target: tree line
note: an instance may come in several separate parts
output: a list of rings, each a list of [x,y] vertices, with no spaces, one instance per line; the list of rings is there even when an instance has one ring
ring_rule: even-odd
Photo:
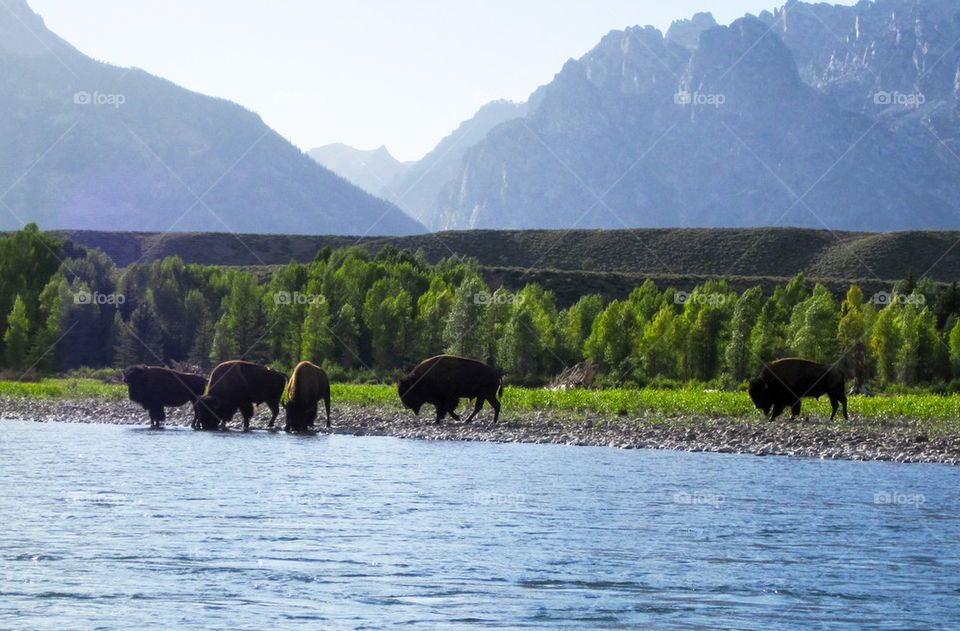
[[[447,352],[496,362],[511,383],[542,384],[568,366],[587,360],[601,368],[600,385],[667,385],[694,380],[734,388],[774,358],[793,355],[840,366],[847,376],[876,388],[927,386],[937,390],[957,390],[960,379],[960,289],[925,279],[900,281],[889,292],[868,296],[853,284],[842,298],[798,275],[766,296],[759,286],[737,293],[723,280],[709,280],[687,293],[646,281],[623,299],[610,300],[598,294],[585,295],[569,307],[559,308],[554,294],[533,283],[515,292],[486,285],[477,262],[450,257],[431,265],[423,254],[387,248],[374,255],[361,248],[322,249],[313,261],[266,269],[187,264],[175,257],[117,268],[103,252],[75,247],[31,226],[0,238],[0,306],[2,337],[0,357],[7,374],[52,374],[74,369],[183,362],[206,368],[228,359],[241,358],[288,367],[305,358],[317,362],[342,379],[393,376],[426,356]]]

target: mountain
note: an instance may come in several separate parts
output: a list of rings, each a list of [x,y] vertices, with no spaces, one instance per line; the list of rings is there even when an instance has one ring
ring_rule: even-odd
[[[665,36],[666,39],[689,49],[693,49],[697,47],[700,35],[705,31],[718,25],[711,13],[697,13],[690,19],[675,20],[669,28]]]
[[[5,0],[0,8],[0,98],[4,104],[0,121],[0,228],[15,228],[31,220],[46,228],[90,228],[118,230],[207,230],[273,233],[405,234],[423,231],[423,226],[389,203],[371,196],[320,166],[262,122],[257,115],[233,103],[198,94],[137,69],[116,67],[91,59],[48,30],[24,0]]]
[[[526,116],[495,127],[464,155],[460,171],[443,189],[436,228],[529,228],[701,226],[707,227],[784,226],[877,231],[957,226],[956,201],[960,192],[960,160],[949,149],[957,127],[951,124],[960,72],[953,61],[960,38],[960,6],[946,0],[877,0],[848,8],[792,2],[775,13],[740,19],[728,26],[710,26],[707,15],[673,26],[670,38],[651,27],[613,31],[582,58],[568,61],[554,79],[536,92]],[[877,87],[909,95],[913,85],[930,83],[929,97],[938,101],[941,142],[930,133],[914,109],[873,105]]]
[[[525,115],[528,104],[499,100],[484,105],[469,119],[463,122],[450,134],[441,140],[435,148],[420,160],[410,166],[394,186],[395,195],[389,198],[428,227],[435,230],[443,227],[439,212],[440,194],[446,184],[456,178],[460,170],[463,157],[469,148],[482,140],[488,132],[506,121],[517,119]]]
[[[369,152],[340,144],[328,145],[311,150],[308,154],[324,166],[372,194],[385,198],[396,204],[413,217],[432,229],[438,228],[437,210],[440,193],[445,185],[458,175],[463,156],[470,147],[483,139],[488,132],[501,123],[521,117],[525,114],[528,104],[499,100],[484,105],[469,119],[463,122],[451,133],[440,141],[435,148],[418,161],[403,163],[396,161],[384,147]]]
[[[790,1],[780,10],[759,16],[787,43],[797,61],[800,74],[807,83],[837,100],[843,108],[869,115],[886,127],[917,135],[957,152],[957,132],[960,126],[960,8],[955,0],[875,0],[848,7]]]
[[[407,169],[408,164],[399,161],[391,155],[385,146],[371,150],[362,150],[340,143],[335,143],[308,150],[308,155],[318,163],[372,195],[386,198],[391,194],[392,186],[395,181]]]

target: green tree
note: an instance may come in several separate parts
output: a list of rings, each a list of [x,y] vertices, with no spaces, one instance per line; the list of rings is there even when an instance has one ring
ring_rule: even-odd
[[[263,363],[270,361],[267,337],[268,327],[266,315],[263,309],[261,290],[252,274],[244,272],[232,272],[229,292],[223,302],[222,314],[215,325],[211,354],[211,360],[214,364],[231,359],[242,359]]]
[[[750,337],[764,303],[761,287],[752,287],[744,292],[737,300],[734,308],[730,327],[731,331],[730,340],[726,347],[724,354],[726,367],[733,379],[738,382],[743,380],[748,376],[751,365]]]
[[[163,344],[157,317],[148,301],[143,301],[133,311],[128,322],[124,322],[117,311],[114,316],[116,329],[114,354],[115,360],[121,366],[125,366],[142,363],[151,364],[157,364],[161,362],[163,349]]]
[[[890,304],[883,309],[879,311],[875,319],[871,335],[870,346],[876,362],[878,377],[883,384],[889,384],[893,382],[896,376],[895,367],[900,344],[899,329],[897,325],[898,305]]]
[[[838,326],[837,307],[829,290],[821,284],[816,284],[812,295],[795,306],[790,320],[789,344],[796,355],[819,362],[832,363],[837,359],[836,338]]]
[[[758,372],[761,366],[786,355],[785,312],[781,298],[776,292],[764,304],[759,316],[751,331],[750,338],[750,373]]]
[[[3,337],[5,352],[5,367],[18,371],[25,371],[32,363],[29,351],[30,331],[30,324],[27,316],[25,304],[19,295],[16,295],[10,314],[7,318],[7,327]]]
[[[322,296],[315,296],[306,308],[306,317],[303,322],[301,335],[302,345],[298,357],[293,361],[287,361],[290,366],[294,365],[297,360],[306,360],[321,365],[325,363],[330,363],[334,352],[335,342],[331,327],[331,320],[328,301]]]
[[[856,285],[852,285],[848,290],[845,299],[841,305],[837,333],[837,344],[842,354],[841,369],[847,374],[853,374],[854,390],[862,392],[867,378],[869,334],[871,330],[872,310],[869,305],[864,303],[864,297],[861,289]]]
[[[678,359],[677,348],[679,344],[678,335],[678,317],[674,308],[669,305],[664,305],[654,316],[652,321],[644,327],[638,349],[645,374],[651,378],[659,376],[674,378],[678,375]]]
[[[453,300],[453,295],[446,283],[438,277],[434,277],[428,290],[420,296],[417,302],[415,329],[417,336],[416,348],[418,356],[427,357],[443,353],[443,335],[444,325],[449,315]]]
[[[465,278],[455,292],[449,314],[444,327],[443,338],[444,345],[448,353],[481,359],[490,353],[490,336],[488,332],[486,316],[487,305],[491,300],[491,292],[482,279],[473,274]]]
[[[360,364],[359,343],[360,332],[355,310],[350,303],[344,304],[333,319],[331,333],[334,343],[333,355],[339,364],[348,368],[354,368]]]
[[[557,326],[559,339],[559,353],[564,362],[571,364],[578,363],[584,359],[584,345],[592,330],[592,323],[603,309],[603,298],[598,294],[589,294],[580,298],[575,304],[559,313]]]
[[[960,378],[960,319],[958,317],[949,332],[948,339],[948,343],[950,363],[953,377],[956,379]]]
[[[381,369],[395,368],[409,362],[413,329],[413,312],[412,299],[409,293],[403,289],[399,281],[393,278],[384,278],[375,282],[366,297],[361,318],[371,337],[371,353],[375,367]]]

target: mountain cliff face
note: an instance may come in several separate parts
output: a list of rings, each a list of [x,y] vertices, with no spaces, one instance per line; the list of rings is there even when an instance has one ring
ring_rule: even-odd
[[[947,146],[953,141],[958,71],[950,45],[960,39],[960,5],[942,0],[879,0],[849,7],[792,3],[777,12],[741,19],[728,26],[710,26],[708,16],[675,25],[669,38],[650,27],[613,31],[581,59],[568,61],[551,83],[536,92],[527,116],[497,126],[464,155],[461,170],[442,193],[438,228],[528,228],[788,225],[814,228],[892,230],[957,226],[960,162],[929,130],[917,128],[931,120]],[[879,88],[901,96],[929,83],[926,94],[939,103],[935,114],[899,105],[907,97],[874,97]],[[690,33],[700,33],[695,45]]]
[[[3,103],[0,121],[0,229],[12,229],[32,220],[45,228],[80,228],[122,230],[205,230],[272,233],[403,234],[423,231],[423,227],[394,206],[367,194],[320,166],[264,124],[257,115],[233,103],[194,93],[137,69],[123,69],[92,60],[46,29],[41,18],[22,0],[8,0],[0,8],[0,93]]]
[[[408,169],[410,163],[402,163],[392,156],[385,146],[372,150],[362,150],[340,143],[334,143],[309,150],[308,155],[317,162],[372,195],[388,199],[394,182]]]
[[[891,129],[901,129],[957,151],[957,130],[960,119],[960,5],[954,0],[875,0],[850,7],[790,2],[774,13],[765,13],[761,17],[784,40],[795,56],[802,76],[810,85],[836,99],[843,108],[863,113]]]
[[[342,144],[330,145],[312,150],[308,153],[322,165],[367,191],[395,203],[410,215],[432,229],[439,228],[438,205],[442,188],[458,175],[463,156],[469,148],[483,139],[490,130],[503,122],[521,117],[526,113],[528,104],[499,100],[484,105],[469,119],[463,122],[431,151],[418,161],[406,163],[397,162],[384,148],[373,151],[363,151]]]

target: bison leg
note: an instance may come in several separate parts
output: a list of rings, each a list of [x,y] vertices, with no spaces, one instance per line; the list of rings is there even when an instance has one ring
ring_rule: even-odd
[[[478,395],[474,409],[464,422],[470,423],[475,416],[480,412],[483,406],[484,402],[484,398]]]
[[[801,411],[801,400],[798,399],[791,407],[791,419],[796,419],[800,415]]]
[[[447,412],[446,407],[442,404],[436,404],[436,423],[438,424],[442,423],[442,421]]]
[[[457,399],[447,404],[447,411],[452,418],[457,421],[461,420],[460,416],[457,414],[456,409],[459,404],[459,399]]]
[[[769,420],[773,421],[785,410],[785,405],[781,403],[776,403],[773,408]]]
[[[279,403],[276,401],[268,401],[267,404],[271,412],[271,417],[267,427],[273,428],[275,420],[279,413]]]
[[[494,419],[494,423],[498,422],[501,407],[500,403],[495,395],[487,399],[494,410],[495,414]]]
[[[149,413],[151,421],[151,428],[160,428],[165,418],[164,408],[161,406],[149,408]]]
[[[326,415],[326,425],[328,428],[331,427],[330,415],[331,403],[331,399],[329,393],[324,399]]]
[[[834,419],[841,404],[842,404],[842,410],[845,421],[849,419],[847,412],[847,398],[841,389],[839,394],[835,396],[830,394],[830,399],[832,410],[831,421]]]
[[[243,419],[243,430],[248,432],[249,428],[249,423],[254,414],[254,409],[253,404],[248,402],[244,404],[240,407],[240,411]]]

